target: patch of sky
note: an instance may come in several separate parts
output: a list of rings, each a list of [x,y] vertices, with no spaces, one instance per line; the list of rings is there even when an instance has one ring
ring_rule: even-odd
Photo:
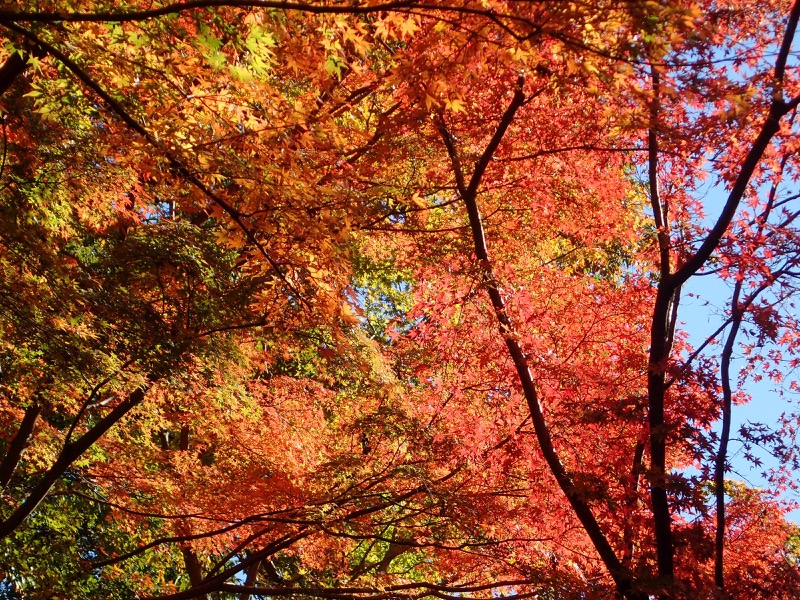
[[[752,365],[745,351],[745,345],[754,342],[757,334],[746,321],[740,334],[731,367],[732,379],[731,384],[735,391],[742,392],[751,399],[747,403],[734,406],[732,410],[732,437],[728,452],[730,467],[729,478],[743,481],[752,487],[767,489],[774,487],[769,478],[769,473],[782,467],[780,457],[768,447],[747,440],[741,433],[744,428],[777,428],[783,418],[795,419],[798,412],[797,395],[790,387],[788,379],[777,381],[765,375],[767,364],[761,360]],[[678,329],[686,334],[691,345],[696,349],[712,339],[704,351],[705,356],[720,356],[729,327],[724,327],[728,320],[734,282],[723,278],[719,270],[712,264],[688,281],[683,287],[678,315]],[[711,182],[696,195],[702,201],[706,215],[701,224],[710,229],[728,196],[723,185]],[[800,502],[797,490],[787,490],[781,497],[788,502]],[[777,349],[777,345],[768,342],[757,354],[766,355],[772,349]],[[789,513],[789,518],[800,524],[800,509],[796,508]],[[800,318],[791,304],[783,303],[782,309],[796,312],[792,316]],[[746,376],[736,377],[746,372],[750,366],[756,367]],[[718,435],[721,425],[719,421],[714,425]],[[763,299],[774,300],[768,291]]]

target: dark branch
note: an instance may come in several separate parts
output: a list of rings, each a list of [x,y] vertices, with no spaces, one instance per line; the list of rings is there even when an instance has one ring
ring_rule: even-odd
[[[120,420],[135,407],[143,401],[146,387],[139,387],[109,413],[77,440],[64,446],[57,460],[47,471],[42,479],[25,500],[4,522],[0,523],[0,538],[8,536],[20,526],[24,521],[38,506],[47,495],[55,484],[72,464],[78,458]]]
[[[11,442],[4,458],[0,466],[0,487],[6,487],[11,480],[13,474],[21,459],[24,450],[30,441],[34,428],[42,409],[39,405],[35,404],[26,408],[22,421],[16,434]]]
[[[482,220],[476,197],[482,176],[518,110],[525,102],[521,78],[517,83],[512,100],[505,112],[488,146],[476,163],[475,170],[468,186],[459,185],[459,190],[466,205],[473,236],[475,254],[483,273],[483,282],[495,312],[500,332],[514,364],[530,413],[539,446],[550,470],[612,577],[621,595],[629,599],[641,597],[633,589],[633,583],[602,531],[591,509],[581,496],[557,453],[552,440],[549,427],[544,415],[526,355],[517,341],[514,325],[509,315],[491,264]],[[458,155],[452,137],[440,120],[440,130],[451,161]],[[453,165],[458,182],[460,165],[454,161]]]

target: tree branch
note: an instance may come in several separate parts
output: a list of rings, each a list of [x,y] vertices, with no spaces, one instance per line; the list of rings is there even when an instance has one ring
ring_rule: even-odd
[[[6,61],[0,68],[0,96],[2,96],[11,86],[17,77],[23,73],[27,66],[27,53],[13,52]]]
[[[724,573],[724,541],[726,517],[725,512],[725,489],[724,484],[727,456],[727,450],[730,437],[732,400],[732,394],[730,378],[731,361],[736,337],[739,331],[743,316],[742,308],[739,304],[739,298],[742,288],[741,282],[737,281],[731,301],[731,327],[726,340],[721,357],[721,379],[723,395],[722,410],[722,426],[718,451],[716,456],[714,477],[716,505],[715,558],[715,584],[724,598],[725,594]]]
[[[466,206],[473,237],[475,254],[483,273],[483,281],[495,312],[499,330],[514,364],[530,413],[538,443],[547,464],[615,583],[620,594],[629,599],[645,597],[634,591],[632,579],[615,554],[590,508],[581,496],[555,450],[548,425],[543,413],[538,394],[525,354],[516,339],[515,329],[508,312],[491,264],[481,216],[476,197],[482,176],[518,110],[526,102],[522,87],[523,81],[521,77],[517,82],[514,95],[486,149],[478,160],[470,182],[466,188],[459,183],[459,191]],[[440,127],[443,139],[451,159],[458,154],[448,131]],[[460,165],[455,163],[457,182]]]
[[[14,472],[20,461],[23,453],[33,433],[34,428],[42,409],[37,403],[27,407],[21,423],[16,434],[11,442],[0,466],[0,487],[5,488],[10,482]]]
[[[412,8],[419,11],[444,12],[484,16],[506,30],[503,20],[533,27],[533,23],[527,18],[510,13],[499,13],[493,10],[476,8],[457,4],[427,3],[414,0],[400,0],[375,4],[335,4],[331,5],[275,0],[189,0],[184,2],[178,2],[153,9],[125,11],[85,12],[73,12],[63,11],[49,12],[0,10],[0,23],[6,24],[11,22],[24,23],[93,22],[126,22],[143,21],[172,14],[207,8],[258,8],[300,12],[314,14],[370,14],[387,11],[406,11]]]
[[[47,495],[58,480],[74,462],[78,458],[131,410],[143,401],[146,387],[139,387],[88,431],[76,441],[65,445],[56,461],[47,471],[39,483],[31,492],[26,499],[8,518],[0,524],[0,538],[6,537],[16,530],[24,521],[38,506]]]

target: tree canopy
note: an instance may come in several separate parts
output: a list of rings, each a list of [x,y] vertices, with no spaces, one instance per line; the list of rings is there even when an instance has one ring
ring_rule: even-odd
[[[158,1],[50,0],[6,3],[0,10],[0,270],[0,598],[242,598],[321,598],[343,600],[787,598],[800,597],[800,529],[786,517],[797,462],[799,326],[794,294],[800,282],[799,127],[800,67],[795,40],[800,0],[614,0]],[[704,342],[685,329],[686,296],[709,279],[725,291],[708,310],[721,324]],[[774,455],[762,489],[740,480],[732,470],[732,448],[758,463],[757,447]],[[779,406],[780,419],[733,428],[733,413],[746,403]],[[774,391],[751,399],[748,384],[767,379]]]

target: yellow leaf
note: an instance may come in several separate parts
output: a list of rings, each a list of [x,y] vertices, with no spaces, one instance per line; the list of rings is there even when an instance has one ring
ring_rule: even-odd
[[[439,106],[440,102],[430,95],[426,94],[425,97],[425,104],[427,109],[431,109],[433,107]]]
[[[415,192],[412,196],[410,200],[413,205],[418,208],[423,209],[427,207],[423,199],[419,194],[419,192]]]
[[[414,33],[419,30],[418,26],[415,19],[412,17],[407,18],[409,19],[404,20],[400,27],[401,31],[401,37],[405,38],[407,34],[409,38],[413,37]]]
[[[463,101],[459,98],[451,99],[446,100],[445,105],[447,109],[457,113],[460,112],[465,112],[465,105]]]

